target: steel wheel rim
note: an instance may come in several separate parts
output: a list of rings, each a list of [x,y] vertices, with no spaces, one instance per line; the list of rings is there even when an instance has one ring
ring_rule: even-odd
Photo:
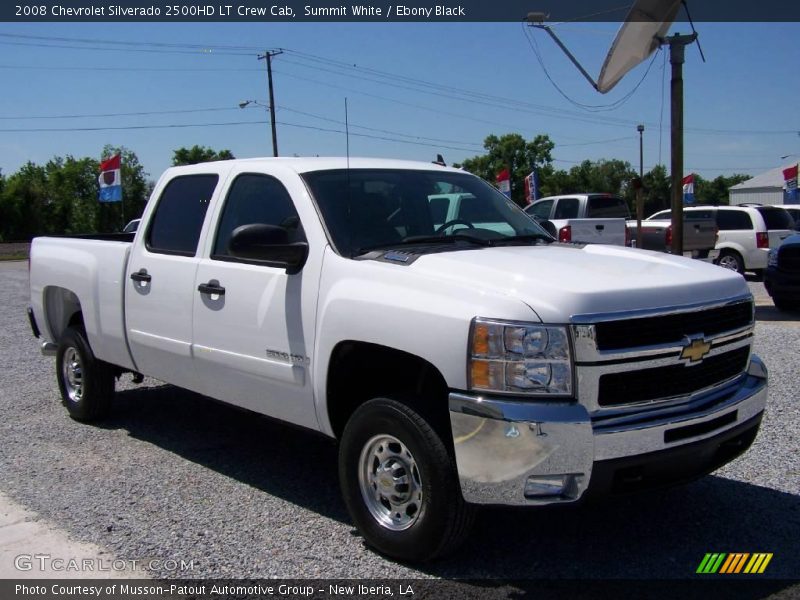
[[[725,255],[720,258],[718,265],[724,268],[738,272],[739,270],[738,260],[734,256],[730,255]]]
[[[415,459],[406,445],[392,435],[381,434],[373,437],[364,446],[360,455],[358,471],[361,495],[371,515],[384,527],[393,531],[400,531],[410,528],[418,519],[421,511],[423,498],[421,477]]]
[[[81,401],[83,394],[84,383],[83,378],[83,368],[80,353],[73,347],[68,347],[64,353],[62,363],[62,371],[64,383],[69,400],[76,403]]]

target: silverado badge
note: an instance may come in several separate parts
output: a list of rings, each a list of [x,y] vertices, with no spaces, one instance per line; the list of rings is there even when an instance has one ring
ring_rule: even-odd
[[[691,362],[701,361],[711,350],[711,343],[701,339],[694,339],[687,345],[683,349],[681,353],[681,359],[687,359]]]

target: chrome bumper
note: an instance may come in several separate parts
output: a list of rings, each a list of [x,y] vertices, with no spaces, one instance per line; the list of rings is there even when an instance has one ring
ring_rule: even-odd
[[[627,426],[595,428],[587,409],[580,404],[492,399],[452,392],[449,397],[450,416],[458,471],[463,495],[468,502],[480,504],[527,505],[575,502],[589,489],[594,462],[620,459],[671,450],[704,440],[713,440],[763,413],[767,397],[767,371],[762,361],[753,355],[746,375],[727,393],[707,408],[686,414],[668,415]]]

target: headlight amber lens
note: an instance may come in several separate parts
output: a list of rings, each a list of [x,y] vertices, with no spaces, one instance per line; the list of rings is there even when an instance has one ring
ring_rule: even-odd
[[[477,318],[473,321],[470,348],[469,387],[473,390],[539,395],[572,395],[572,362],[567,329],[562,326],[530,325],[522,323],[510,323]]]

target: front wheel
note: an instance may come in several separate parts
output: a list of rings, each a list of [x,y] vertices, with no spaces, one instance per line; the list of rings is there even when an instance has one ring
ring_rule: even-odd
[[[348,422],[342,437],[339,455],[339,476],[345,502],[352,518],[368,545],[393,558],[408,561],[428,561],[453,551],[467,536],[474,516],[474,507],[467,505],[461,495],[455,464],[443,441],[434,429],[415,411],[407,405],[391,399],[379,398],[368,401],[358,408]]]
[[[56,356],[56,375],[63,402],[71,417],[77,420],[86,422],[98,420],[106,416],[110,409],[111,400],[114,392],[115,376],[111,366],[95,357],[82,329],[70,327],[66,329],[61,339]]]

